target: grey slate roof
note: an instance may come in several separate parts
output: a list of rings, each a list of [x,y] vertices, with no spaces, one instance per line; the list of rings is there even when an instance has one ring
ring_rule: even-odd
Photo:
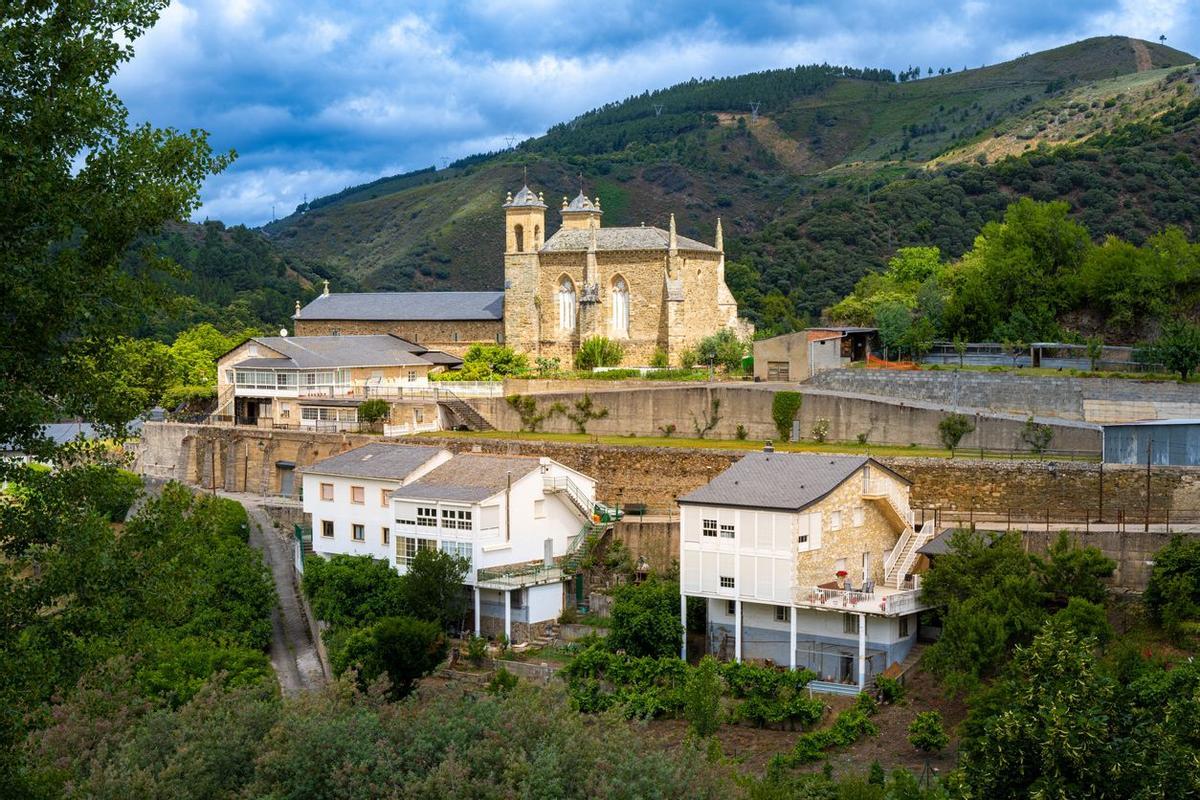
[[[841,456],[776,452],[749,454],[712,479],[708,484],[678,499],[679,504],[703,504],[761,508],[797,511],[823,498],[871,460],[864,456]]]
[[[515,196],[510,196],[502,206],[506,208],[511,207],[537,207],[546,208],[539,195],[531,190],[526,184]]]
[[[264,345],[282,354],[286,359],[268,358],[247,360],[268,361],[275,367],[314,368],[327,368],[361,366],[411,366],[428,365],[432,363],[413,353],[407,342],[391,335],[338,336],[255,337],[254,341]],[[285,365],[277,362],[286,361],[291,363]]]
[[[334,293],[319,296],[304,307],[296,318],[303,320],[429,321],[458,321],[501,320],[503,316],[503,291],[476,291],[472,292],[404,292]]]
[[[613,227],[595,229],[598,250],[620,251],[625,250],[668,250],[670,239],[668,232],[656,227]],[[576,251],[587,251],[590,244],[592,231],[587,229],[560,229],[546,241],[540,250],[551,252]],[[718,253],[714,247],[677,234],[677,245],[679,250],[685,250]]]
[[[950,552],[950,540],[958,528],[948,528],[943,530],[923,546],[917,549],[918,554],[929,556],[945,555]],[[989,546],[1005,534],[1004,530],[988,530],[977,527],[976,532],[986,541]]]
[[[397,498],[478,502],[505,490],[507,483],[507,475],[511,472],[513,482],[540,468],[540,460],[532,457],[489,455],[485,454],[459,454],[426,474],[416,481],[395,491],[392,496]]]
[[[593,212],[603,214],[602,210],[588,198],[584,194],[581,189],[579,194],[568,203],[564,203],[563,211],[569,212]]]
[[[371,443],[319,461],[303,470],[305,474],[313,474],[401,481],[440,452],[440,448],[428,446],[415,446],[378,443]]]

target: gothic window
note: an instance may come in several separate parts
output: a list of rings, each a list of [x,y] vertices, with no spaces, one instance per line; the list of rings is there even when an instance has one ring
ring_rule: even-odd
[[[524,252],[524,230],[522,225],[519,224],[514,226],[515,248],[517,252]]]
[[[623,278],[619,276],[614,279],[612,286],[612,329],[615,336],[628,336],[630,316],[629,302],[629,293],[627,285]]]
[[[540,248],[541,244],[541,234],[540,225],[535,225],[534,229],[533,244],[533,249],[536,250]]]
[[[560,329],[566,331],[573,331],[576,326],[576,294],[574,284],[569,278],[564,276],[561,280],[558,292],[558,302],[559,324]]]

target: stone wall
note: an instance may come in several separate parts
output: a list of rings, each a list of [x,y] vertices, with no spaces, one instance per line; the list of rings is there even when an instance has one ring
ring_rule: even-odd
[[[334,335],[393,334],[410,341],[417,342],[428,348],[442,350],[461,357],[472,343],[493,344],[503,340],[504,324],[502,320],[424,321],[390,321],[295,319],[295,336]]]

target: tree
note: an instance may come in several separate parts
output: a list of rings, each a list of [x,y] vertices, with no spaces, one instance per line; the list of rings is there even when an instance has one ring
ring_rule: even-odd
[[[316,616],[332,625],[360,625],[375,621],[405,608],[401,576],[385,561],[366,556],[354,556],[337,554],[327,559],[314,554],[306,558],[302,586]]]
[[[746,350],[746,344],[738,338],[734,330],[723,328],[716,333],[702,339],[697,345],[697,356],[698,362],[705,365],[710,364],[725,368],[729,372],[739,369]]]
[[[961,369],[964,365],[965,355],[968,348],[967,342],[961,336],[956,336],[953,341],[953,347],[959,359],[959,365]]]
[[[1171,372],[1178,373],[1183,381],[1187,380],[1200,361],[1200,326],[1183,320],[1169,320],[1163,327],[1161,335],[1147,349],[1150,360],[1162,365]]]
[[[1154,563],[1143,598],[1153,620],[1174,635],[1200,632],[1200,547],[1200,541],[1175,534],[1168,545],[1155,554]]]
[[[689,675],[684,690],[684,716],[689,723],[691,729],[697,736],[708,737],[715,733],[720,725],[720,698],[723,691],[718,662],[710,655],[706,655]]]
[[[6,343],[0,354],[0,441],[15,443],[29,452],[46,451],[41,424],[71,414],[116,430],[129,420],[130,407],[103,404],[107,390],[104,369],[120,335],[158,298],[155,280],[165,266],[150,247],[140,251],[127,272],[121,264],[138,238],[157,233],[166,221],[183,221],[197,206],[199,184],[228,164],[232,155],[213,155],[205,133],[129,126],[124,106],[107,85],[122,63],[132,59],[134,42],[155,22],[164,3],[154,0],[79,8],[58,4],[10,7],[0,33],[0,120],[0,208],[0,244],[5,278],[0,284],[0,311]]]
[[[1087,338],[1085,350],[1089,363],[1089,370],[1093,372],[1097,370],[1098,364],[1103,354],[1103,339],[1097,336]]]
[[[967,416],[957,413],[951,413],[942,418],[938,426],[939,436],[943,445],[950,451],[952,458],[964,436],[974,431],[976,427]]]
[[[908,336],[912,321],[911,311],[899,301],[889,301],[879,306],[875,312],[875,326],[879,332],[880,340],[886,351],[898,354],[908,343]]]
[[[1075,546],[1066,532],[1061,532],[1056,541],[1049,547],[1045,558],[1033,556],[1032,561],[1040,576],[1046,592],[1062,605],[1070,598],[1079,598],[1102,605],[1107,596],[1107,588],[1103,581],[1114,573],[1117,565],[1094,546],[1080,547]]]
[[[488,345],[474,344],[469,347],[464,355],[464,361],[461,369],[453,372],[445,373],[442,379],[457,380],[500,380],[504,378],[522,375],[529,371],[528,358],[523,354],[516,353],[512,348],[501,345]]]
[[[597,367],[614,367],[620,364],[624,356],[624,348],[617,342],[602,336],[594,336],[583,341],[575,356],[574,363],[576,369],[590,371]]]
[[[439,550],[420,550],[400,580],[400,595],[405,612],[418,619],[438,622],[443,630],[454,628],[462,623],[468,607],[464,584],[470,564],[467,559]]]
[[[908,740],[913,747],[927,754],[937,753],[944,749],[949,742],[949,737],[945,731],[942,716],[938,711],[918,712],[908,727]]]
[[[679,614],[679,595],[678,584],[653,577],[639,585],[628,585],[617,588],[612,608],[608,645],[611,650],[622,650],[633,656],[673,657],[679,654],[682,643],[682,625]]]
[[[360,404],[357,411],[358,422],[369,425],[373,425],[385,421],[390,417],[391,411],[391,405],[385,400],[381,398],[371,398]]]
[[[1022,430],[1021,437],[1022,441],[1030,447],[1031,452],[1038,454],[1044,453],[1054,436],[1054,430],[1050,425],[1037,423],[1032,415],[1027,418]]]
[[[358,670],[358,678],[361,686],[367,686],[385,673],[391,684],[389,694],[396,699],[410,693],[417,680],[428,674],[444,659],[448,648],[447,639],[437,623],[404,616],[390,616],[381,619],[373,625],[353,631],[341,647],[331,651],[331,661],[335,674],[340,676],[352,667]]]
[[[170,347],[171,356],[174,362],[178,381],[183,386],[215,386],[217,382],[216,366],[218,358],[244,342],[254,334],[249,330],[228,337],[209,323],[201,323],[179,333]]]

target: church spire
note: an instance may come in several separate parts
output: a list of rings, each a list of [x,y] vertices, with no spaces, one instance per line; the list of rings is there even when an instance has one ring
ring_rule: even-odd
[[[716,250],[723,252],[723,232],[721,219],[719,216],[716,222],[715,245]]]
[[[673,213],[671,213],[669,223],[669,249],[671,253],[675,253],[678,248],[678,243],[676,229],[676,221]]]

